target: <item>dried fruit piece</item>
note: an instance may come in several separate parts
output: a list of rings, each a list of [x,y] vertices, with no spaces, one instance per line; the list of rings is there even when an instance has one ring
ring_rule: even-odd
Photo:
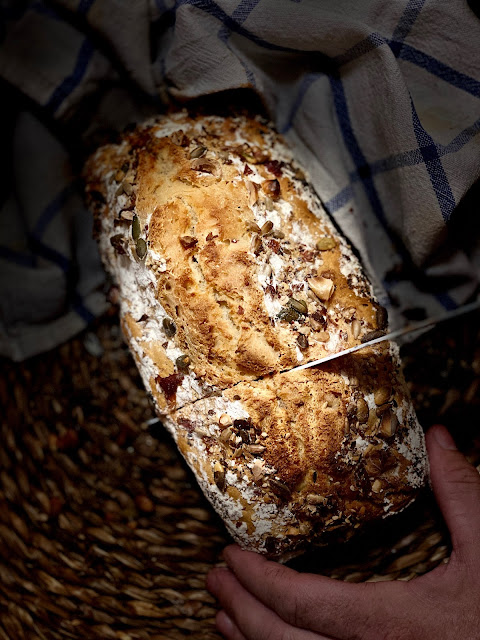
[[[112,246],[117,254],[124,255],[126,254],[125,241],[123,234],[117,234],[111,237],[110,238],[110,242]]]
[[[184,236],[179,238],[179,239],[181,246],[185,249],[189,249],[193,247],[198,243],[198,239],[192,236]]]
[[[225,470],[223,466],[216,460],[214,467],[214,482],[221,492],[225,491],[226,485],[225,474]]]

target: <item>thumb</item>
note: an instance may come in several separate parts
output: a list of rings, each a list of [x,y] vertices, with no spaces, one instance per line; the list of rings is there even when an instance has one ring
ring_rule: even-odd
[[[478,548],[475,553],[480,534],[480,475],[476,470],[457,449],[451,436],[445,427],[440,425],[434,425],[427,434],[427,447],[429,456],[431,480],[435,496],[450,532],[454,551],[465,558],[473,554],[478,555]]]

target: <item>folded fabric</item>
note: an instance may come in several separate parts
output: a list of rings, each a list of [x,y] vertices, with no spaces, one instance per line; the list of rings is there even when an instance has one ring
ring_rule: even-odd
[[[472,215],[465,197],[480,176],[480,21],[466,2],[453,3],[448,0],[403,0],[398,2],[339,0],[321,3],[316,0],[158,0],[119,3],[114,0],[59,0],[47,2],[3,3],[3,32],[0,47],[0,73],[10,117],[1,121],[10,161],[0,220],[0,353],[19,360],[49,349],[82,329],[106,308],[104,276],[91,233],[91,220],[84,208],[78,176],[85,153],[130,121],[161,112],[171,99],[182,101],[229,90],[250,89],[256,93],[305,166],[328,212],[360,253],[382,303],[388,307],[394,324],[459,305],[476,294],[480,278],[480,244],[477,216]]]

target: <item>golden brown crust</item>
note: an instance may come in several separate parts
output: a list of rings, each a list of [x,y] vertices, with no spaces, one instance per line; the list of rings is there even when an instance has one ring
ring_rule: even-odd
[[[343,238],[338,235],[282,140],[260,119],[204,117],[195,119],[182,112],[147,124],[126,135],[120,144],[103,147],[90,160],[86,169],[87,189],[96,217],[102,258],[120,286],[124,330],[148,389],[205,492],[242,544],[276,555],[287,553],[339,526],[350,530],[359,523],[404,508],[424,480],[426,471],[422,437],[401,378],[397,354],[389,345],[315,370],[288,373],[296,365],[358,344],[369,332],[386,329],[386,316],[375,300],[362,269]],[[234,415],[231,426],[220,424],[219,406]]]

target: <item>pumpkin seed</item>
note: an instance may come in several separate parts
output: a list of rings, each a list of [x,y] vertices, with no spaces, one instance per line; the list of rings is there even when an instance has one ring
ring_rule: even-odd
[[[143,260],[145,257],[147,253],[147,245],[144,239],[143,238],[139,238],[136,242],[136,253],[139,259]]]
[[[333,249],[336,245],[336,243],[334,239],[330,237],[323,237],[318,240],[316,244],[316,248],[320,251],[324,251]]]
[[[376,331],[371,331],[366,334],[361,338],[361,342],[362,344],[370,341],[376,339],[385,335],[385,330],[374,330]]]
[[[287,322],[293,322],[297,320],[301,317],[301,314],[293,308],[289,306],[286,306],[281,309],[277,316],[278,320],[283,320]]]
[[[196,148],[191,151],[189,155],[190,159],[195,159],[204,156],[207,151],[207,148],[203,146],[197,146]]]
[[[135,242],[139,239],[141,232],[140,222],[138,216],[134,214],[132,221],[132,237]]]
[[[291,307],[300,313],[304,315],[307,315],[308,311],[307,303],[303,300],[297,300],[293,298],[289,298],[288,302],[290,306]]]
[[[305,335],[301,334],[299,334],[297,338],[297,343],[298,347],[302,350],[306,350],[308,348],[309,344],[308,339]]]
[[[187,355],[181,355],[183,356],[179,356],[176,360],[176,365],[178,370],[184,372],[188,372],[191,361],[190,357]]]
[[[164,318],[162,322],[163,329],[167,337],[172,337],[175,335],[176,331],[176,326],[174,322],[169,318]]]

